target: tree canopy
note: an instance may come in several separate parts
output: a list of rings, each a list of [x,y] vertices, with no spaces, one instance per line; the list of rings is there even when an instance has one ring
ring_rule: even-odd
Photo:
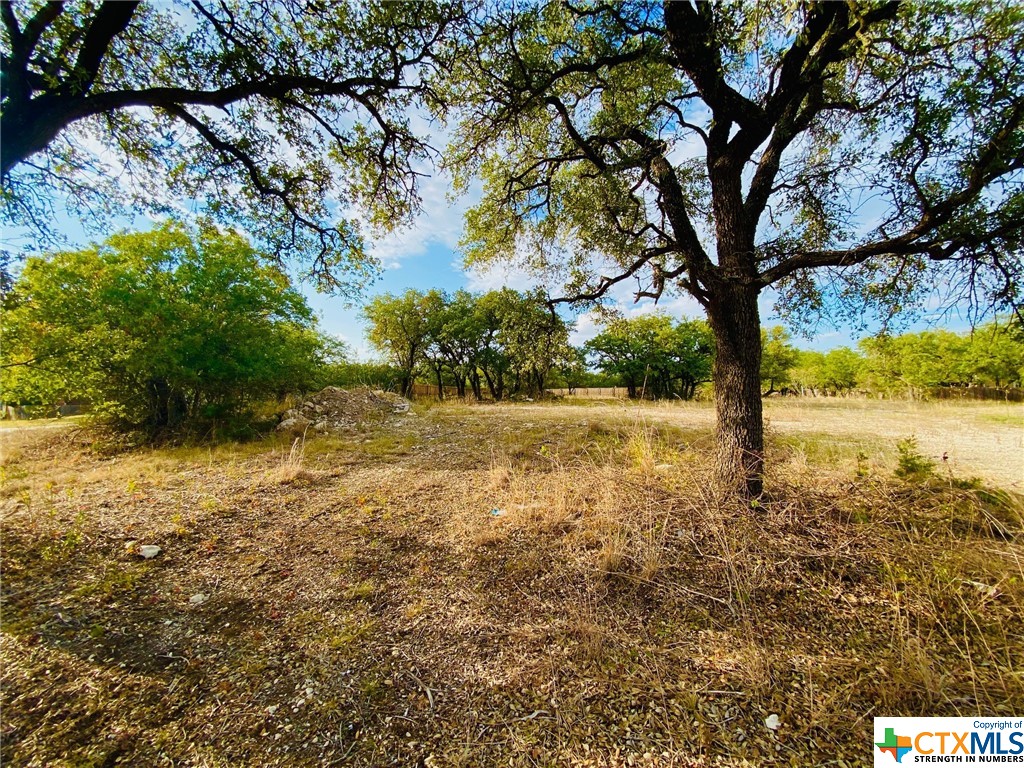
[[[880,334],[862,339],[855,349],[843,346],[824,352],[794,349],[782,327],[764,332],[779,340],[766,342],[763,361],[762,378],[771,370],[775,390],[820,395],[844,395],[856,391],[874,396],[927,397],[942,389],[959,389],[978,387],[1001,389],[1024,386],[1024,337],[1019,320],[999,318],[961,334],[939,329],[898,334]]]
[[[83,398],[120,425],[156,434],[192,422],[205,422],[232,414],[255,399],[279,395],[309,384],[326,349],[303,297],[289,285],[288,278],[238,235],[207,226],[194,232],[171,222],[151,232],[113,236],[100,246],[28,260],[12,292],[5,297],[0,329],[3,349],[2,398],[9,402],[50,402]]]
[[[104,214],[128,204],[165,210],[189,199],[219,220],[241,226],[284,258],[300,258],[326,287],[354,291],[376,272],[364,249],[352,206],[361,205],[374,223],[387,227],[405,219],[417,204],[417,163],[430,153],[427,144],[409,127],[408,108],[431,96],[423,78],[439,65],[437,43],[459,11],[458,4],[423,2],[250,3],[193,1],[179,5],[130,2],[4,2],[0,7],[3,38],[0,121],[4,216],[9,224],[28,227],[35,237],[51,238],[55,198],[61,198],[85,220],[105,220]]]
[[[1024,9],[1001,3],[609,3],[597,1],[530,4],[491,3],[475,19],[471,47],[457,59],[450,79],[451,99],[463,105],[447,161],[464,186],[478,173],[484,179],[484,199],[468,214],[465,246],[469,263],[514,259],[564,281],[566,301],[600,300],[623,281],[637,280],[637,298],[683,291],[705,307],[716,342],[715,378],[721,481],[750,495],[760,494],[764,452],[760,384],[761,352],[759,295],[769,286],[779,293],[781,311],[797,321],[834,308],[859,321],[865,301],[886,315],[907,308],[937,285],[947,297],[968,298],[981,306],[1017,304],[1022,284],[1021,238],[1024,220]]]
[[[371,344],[386,355],[388,359],[400,372],[399,392],[404,396],[410,396],[416,368],[423,356],[430,321],[429,317],[431,301],[429,295],[410,289],[400,296],[384,294],[375,297],[363,308],[363,316],[368,323],[367,336]]]
[[[921,394],[932,387],[975,385],[996,387],[1019,386],[1024,382],[1024,340],[1018,326],[992,322],[968,334],[957,334],[949,331],[935,330],[891,336],[868,337],[859,343],[862,354],[859,371],[859,381],[866,388],[885,394]]]
[[[762,355],[760,373],[761,383],[767,387],[762,394],[767,395],[778,391],[789,382],[790,371],[797,362],[799,353],[797,349],[791,344],[791,336],[782,325],[769,328],[762,327],[761,334]]]
[[[409,394],[417,372],[426,373],[436,384],[439,398],[443,398],[446,381],[455,386],[459,397],[467,396],[467,384],[476,400],[482,399],[484,386],[496,401],[511,395],[542,396],[549,376],[556,370],[573,371],[579,359],[568,343],[569,328],[563,319],[549,308],[541,291],[522,293],[508,289],[476,295],[466,291],[446,292],[434,290],[425,293],[411,289],[399,296],[389,294],[373,297],[364,310],[370,342],[402,371],[401,392]]]
[[[631,397],[692,399],[698,385],[710,380],[714,346],[710,331],[706,323],[698,320],[674,322],[665,314],[654,314],[630,318],[616,318],[607,322],[601,332],[588,342],[585,348],[603,373],[614,375],[620,379]]]
[[[786,383],[801,393],[846,395],[865,383],[862,378],[863,359],[857,352],[847,347],[840,347],[827,352],[805,351],[798,352],[791,370],[787,371]]]

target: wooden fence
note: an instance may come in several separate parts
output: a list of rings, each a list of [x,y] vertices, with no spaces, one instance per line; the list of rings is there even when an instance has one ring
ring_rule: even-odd
[[[414,383],[412,386],[412,394],[414,398],[437,398],[437,386],[428,384]],[[458,389],[453,386],[443,386],[444,397],[454,399],[458,397]],[[471,388],[467,386],[467,395],[472,396],[472,392]]]
[[[929,398],[940,399],[962,399],[1017,402],[1024,402],[1024,389],[1011,387],[1005,388],[975,386],[973,387],[934,387],[927,390]]]
[[[624,399],[628,397],[628,389],[624,387],[579,387],[572,390],[566,389],[548,389],[544,391],[547,396],[584,398],[589,399]],[[428,398],[437,399],[437,386],[415,382],[412,387],[412,394],[414,398]],[[445,399],[458,399],[458,389],[453,386],[444,386],[443,390]],[[485,399],[490,399],[490,392],[484,387],[483,392]],[[472,398],[472,390],[467,386],[466,391],[467,397]]]
[[[566,389],[552,389],[546,390],[547,394],[563,397],[571,397],[587,399],[623,399],[628,398],[628,389],[625,387],[578,387],[572,390]]]

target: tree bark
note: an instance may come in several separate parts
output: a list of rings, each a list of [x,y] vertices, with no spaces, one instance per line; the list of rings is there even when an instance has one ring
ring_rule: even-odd
[[[545,395],[545,387],[547,372],[534,367],[531,384],[531,389],[536,388],[536,390],[533,396],[537,399],[543,399]]]
[[[482,367],[481,370],[484,380],[493,399],[497,400],[498,398],[494,396],[494,383],[492,377],[487,369]]]
[[[764,443],[760,381],[761,343],[757,288],[737,282],[727,282],[719,285],[708,305],[709,322],[716,340],[716,354],[713,373],[717,418],[717,478],[722,488],[752,499],[763,493]]]
[[[170,417],[169,409],[170,391],[169,385],[162,379],[151,379],[148,384],[151,403],[150,422],[154,436],[168,427]]]
[[[434,366],[437,389],[437,396],[439,401],[443,401],[444,397],[443,379],[441,365]]]

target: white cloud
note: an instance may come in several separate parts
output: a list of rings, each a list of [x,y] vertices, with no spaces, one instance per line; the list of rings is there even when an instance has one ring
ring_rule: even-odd
[[[351,353],[351,359],[355,362],[374,362],[381,359],[381,354],[366,342],[362,342],[358,344],[351,344],[349,348]]]
[[[404,260],[425,254],[432,244],[455,250],[462,235],[463,219],[466,210],[479,201],[481,191],[479,185],[475,186],[466,194],[455,200],[450,198],[451,178],[442,172],[436,171],[428,177],[421,180],[419,192],[423,205],[411,225],[382,235],[375,235],[371,228],[367,228],[370,253],[382,261],[387,269],[396,268]]]
[[[466,276],[468,290],[476,292],[484,292],[509,288],[520,291],[524,291],[544,285],[543,281],[531,272],[520,265],[507,263],[489,265],[485,267],[471,267],[463,270]],[[457,262],[452,265],[457,269],[462,269],[461,263]]]
[[[581,346],[596,336],[601,330],[599,323],[599,314],[593,310],[579,315],[576,319],[575,326],[569,338],[569,342],[575,346]]]
[[[638,316],[660,312],[675,318],[703,318],[706,314],[703,308],[696,299],[688,295],[676,295],[663,298],[657,304],[652,300],[646,299],[638,303],[630,303],[627,307],[626,313],[630,316]]]

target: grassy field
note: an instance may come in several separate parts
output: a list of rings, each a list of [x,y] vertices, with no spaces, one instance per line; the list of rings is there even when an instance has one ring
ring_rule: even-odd
[[[602,403],[417,407],[412,415],[346,437],[106,453],[78,427],[2,430],[2,755],[4,765],[702,766],[870,764],[873,715],[1006,715],[1024,713],[1024,407],[987,404],[769,401],[770,465],[766,500],[751,509],[717,499],[710,480],[713,413],[707,406]],[[160,555],[142,560],[138,545],[158,545]]]

